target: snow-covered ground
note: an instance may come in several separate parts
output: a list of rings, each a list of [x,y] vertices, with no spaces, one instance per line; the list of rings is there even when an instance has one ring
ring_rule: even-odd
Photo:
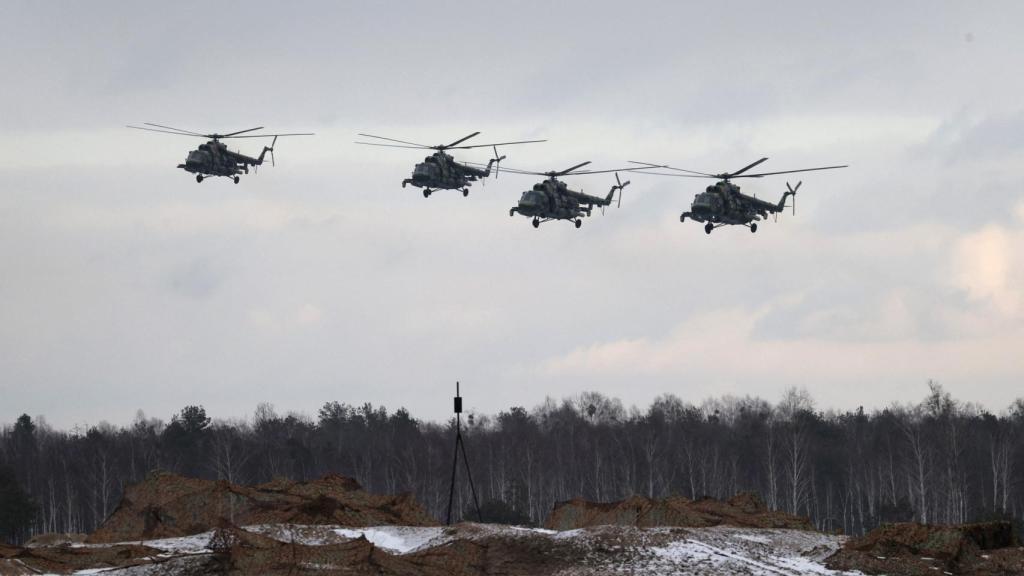
[[[380,526],[359,528],[333,526],[269,525],[247,526],[246,530],[284,542],[293,542],[306,545],[325,545],[362,537],[389,553],[403,555],[445,544],[454,540],[478,540],[484,538],[529,538],[550,539],[553,545],[570,545],[579,552],[581,566],[560,572],[562,576],[605,574],[648,574],[654,576],[697,575],[801,576],[806,575],[837,576],[857,573],[831,571],[822,562],[841,545],[841,538],[812,532],[724,527],[702,528],[660,528],[644,529],[608,526],[559,532],[541,529],[491,525],[461,524],[455,527]],[[98,574],[132,576],[174,573],[173,564],[185,570],[191,558],[210,553],[209,546],[212,531],[186,537],[150,540],[141,543],[163,551],[162,559],[174,558],[175,562],[154,566],[137,566],[133,568],[80,571],[75,574]]]
[[[753,533],[746,529],[717,527],[713,528],[688,530],[684,537],[665,546],[651,548],[650,553],[655,557],[643,567],[651,573],[662,575],[685,574],[732,574],[776,576],[781,575],[825,575],[858,574],[828,570],[822,562],[838,548],[840,542],[837,538],[815,533],[790,530],[759,530]]]

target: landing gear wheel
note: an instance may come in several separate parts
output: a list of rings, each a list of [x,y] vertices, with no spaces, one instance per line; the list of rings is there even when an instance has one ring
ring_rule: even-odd
[[[704,229],[706,233],[707,234],[711,234],[711,233],[714,228],[713,224],[709,222],[705,225]]]
[[[468,187],[467,189],[463,189],[462,192],[464,197],[468,197],[469,192]]]
[[[580,228],[582,224],[582,220],[580,219],[576,219],[574,222],[575,228],[579,229]]]
[[[756,223],[752,223],[750,226],[750,229],[751,233],[756,233],[758,227]]]
[[[513,208],[509,210],[510,217],[514,217],[515,214],[517,210],[516,208]]]
[[[235,184],[238,184],[240,180],[239,176],[234,176],[233,180]]]
[[[681,214],[680,219],[680,223],[685,222],[686,215],[685,214]]]
[[[532,220],[532,224],[534,228],[539,228],[540,223],[539,219],[535,218]]]
[[[204,179],[202,175],[197,173],[196,178],[197,183],[201,183],[203,180]]]
[[[431,196],[431,192],[429,189],[425,189],[424,188],[423,193],[424,198],[429,198],[430,194]]]

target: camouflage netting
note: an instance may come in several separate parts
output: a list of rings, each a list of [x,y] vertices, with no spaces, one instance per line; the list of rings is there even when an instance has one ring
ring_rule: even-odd
[[[415,526],[429,526],[437,524],[410,495],[387,496],[370,494],[363,490],[355,480],[335,474],[308,483],[281,480],[250,487],[231,484],[225,481],[213,481],[187,478],[163,472],[154,472],[143,481],[126,489],[123,499],[112,515],[86,540],[90,543],[106,543],[181,536],[204,532],[227,523],[237,525],[293,523],[298,524],[333,524],[345,526],[400,525]]]
[[[641,496],[635,496],[619,502],[599,503],[576,499],[556,504],[545,525],[548,529],[567,530],[602,525],[612,525],[646,527],[668,526],[675,527],[706,527],[720,525],[765,528],[785,528],[807,530],[815,529],[807,518],[768,510],[757,495],[744,493],[725,501],[706,499],[693,501],[683,497],[671,497],[661,500],[654,500]]]
[[[868,574],[890,574],[896,576],[911,576],[934,574],[938,571],[969,575],[1024,574],[1024,549],[1020,548],[1011,524],[1007,522],[988,522],[953,526],[901,523],[884,525],[859,538],[852,538],[826,562],[829,568],[847,570],[857,569]]]

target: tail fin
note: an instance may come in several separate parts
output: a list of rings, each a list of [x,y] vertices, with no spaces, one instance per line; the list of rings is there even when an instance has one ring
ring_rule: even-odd
[[[496,164],[495,171],[495,177],[496,179],[500,170],[500,162],[507,157],[503,155],[499,156],[495,145],[494,148],[494,157],[488,161],[487,168],[487,173],[489,176],[490,172],[491,166]]]
[[[610,204],[615,194],[616,190],[620,191],[618,202],[619,208],[621,205],[621,190],[631,183],[629,181],[622,183],[617,172],[615,174],[617,185],[612,186],[606,198],[606,203]]]
[[[275,136],[272,141],[271,146],[267,147],[265,146],[263,150],[257,159],[257,165],[261,165],[263,163],[266,153],[270,151],[272,166],[276,165],[275,164],[274,155],[274,146],[276,142],[277,136]]]
[[[802,184],[800,180],[794,188],[787,181],[787,191],[784,193],[777,206],[777,211],[781,212],[786,206],[786,201],[789,196],[793,196],[792,210],[795,216],[795,198],[797,191]]]

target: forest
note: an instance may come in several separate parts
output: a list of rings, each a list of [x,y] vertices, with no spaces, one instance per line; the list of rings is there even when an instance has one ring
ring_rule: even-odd
[[[516,406],[496,414],[464,413],[463,432],[472,475],[481,505],[513,512],[511,518],[523,523],[542,523],[556,502],[576,498],[610,502],[632,495],[724,498],[746,490],[758,493],[769,507],[808,516],[820,530],[859,535],[884,522],[956,523],[997,518],[1024,520],[1024,398],[995,415],[975,404],[958,401],[932,381],[922,402],[873,410],[820,410],[806,391],[790,389],[775,403],[752,397],[723,397],[692,405],[671,394],[658,397],[646,410],[624,406],[621,401],[592,391],[559,401],[550,399],[531,409]],[[249,420],[214,419],[200,406],[186,406],[165,421],[138,413],[130,426],[102,424],[84,429],[56,430],[26,414],[0,429],[0,538],[13,544],[46,532],[90,532],[116,508],[125,487],[158,469],[191,476],[251,484],[282,477],[301,481],[336,472],[356,479],[368,490],[380,493],[411,492],[438,520],[445,520],[454,445],[454,420],[442,423],[418,421],[407,410],[329,402],[314,416],[277,413],[270,404],[260,404]],[[472,496],[460,462],[456,514],[471,510]]]

